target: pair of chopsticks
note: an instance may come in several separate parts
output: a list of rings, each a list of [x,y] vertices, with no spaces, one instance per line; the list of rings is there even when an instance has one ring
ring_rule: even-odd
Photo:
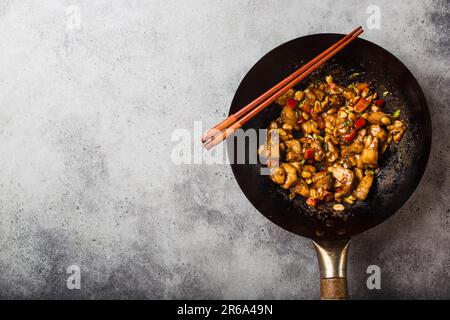
[[[203,147],[208,150],[215,146],[227,138],[247,122],[272,103],[282,95],[318,68],[332,57],[339,52],[365,31],[359,26],[347,35],[297,70],[270,89],[261,95],[244,107],[207,131],[202,136]]]

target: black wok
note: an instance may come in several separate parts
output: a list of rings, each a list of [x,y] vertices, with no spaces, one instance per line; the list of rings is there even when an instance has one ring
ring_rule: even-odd
[[[325,74],[332,74],[337,83],[348,83],[355,80],[372,83],[379,93],[390,92],[385,98],[387,112],[391,113],[400,108],[402,119],[405,119],[408,129],[400,143],[391,145],[380,160],[381,169],[366,201],[359,202],[338,216],[327,207],[310,209],[299,196],[294,200],[288,200],[288,191],[283,190],[266,176],[260,174],[261,164],[236,164],[236,145],[232,136],[226,141],[234,175],[245,195],[258,211],[277,225],[295,234],[313,239],[318,254],[321,271],[321,297],[325,299],[347,298],[346,271],[347,248],[351,237],[375,226],[390,217],[406,203],[417,187],[426,167],[431,147],[431,124],[429,110],[421,88],[412,74],[397,58],[381,47],[366,40],[357,39],[321,68],[302,81],[297,87],[301,89],[315,79],[324,79]],[[344,36],[339,34],[315,34],[298,38],[283,44],[269,52],[254,65],[243,79],[233,99],[229,113],[231,115],[302,65]],[[272,119],[277,118],[280,112],[280,106],[272,105],[246,124],[243,129],[266,129]],[[247,145],[245,149],[246,155],[257,152],[256,148],[251,148]]]

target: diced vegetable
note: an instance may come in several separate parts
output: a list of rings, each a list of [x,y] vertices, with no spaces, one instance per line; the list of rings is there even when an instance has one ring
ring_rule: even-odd
[[[382,99],[378,99],[374,101],[374,104],[379,107],[383,105],[385,101]]]
[[[299,102],[295,99],[293,98],[289,98],[287,103],[289,107],[293,109],[297,107],[298,103]]]
[[[304,158],[307,160],[311,159],[312,157],[313,159],[314,154],[314,150],[315,152],[314,148],[309,148],[305,150]]]
[[[311,108],[309,104],[308,103],[304,103],[302,106],[302,108],[303,112],[308,113],[312,112],[311,111]]]
[[[362,112],[370,105],[370,101],[364,98],[360,98],[357,102],[354,107],[354,110],[357,112]]]
[[[350,142],[352,142],[355,138],[357,134],[357,130],[356,129],[352,130],[349,134],[344,135],[344,137],[345,141]]]
[[[366,120],[364,118],[360,118],[356,120],[354,126],[356,127],[354,128],[358,130],[362,128],[366,125]]]
[[[400,109],[399,109],[395,111],[393,115],[394,118],[398,118],[400,115],[400,111],[401,113]]]

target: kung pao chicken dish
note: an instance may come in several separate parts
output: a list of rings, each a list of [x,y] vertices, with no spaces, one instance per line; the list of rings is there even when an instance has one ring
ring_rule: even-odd
[[[353,204],[357,201],[365,201],[374,182],[375,171],[378,167],[378,160],[392,142],[399,143],[406,130],[405,122],[399,119],[400,109],[391,114],[383,112],[385,92],[380,98],[368,83],[353,83],[347,86],[342,86],[335,83],[330,75],[322,81],[311,84],[304,91],[291,89],[275,101],[282,107],[280,117],[270,123],[267,133],[267,143],[259,148],[258,153],[267,159],[267,165],[270,169],[270,178],[282,188],[290,191],[289,198],[293,199],[298,195],[305,197],[307,206],[314,207],[321,203],[330,203],[335,211],[343,211],[346,207],[341,203]]]

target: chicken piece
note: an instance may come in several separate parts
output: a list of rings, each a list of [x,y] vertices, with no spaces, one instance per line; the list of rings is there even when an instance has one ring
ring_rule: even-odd
[[[364,171],[360,168],[355,168],[354,171],[355,175],[359,182],[360,181],[361,181],[364,175],[363,172]]]
[[[292,98],[294,96],[295,92],[295,90],[293,89],[289,89],[288,91],[279,97],[275,102],[281,106],[285,106],[287,103],[288,99]]]
[[[310,189],[307,183],[303,179],[299,179],[295,186],[291,189],[291,191],[300,195],[306,198],[308,198],[310,194]]]
[[[336,179],[335,186],[337,189],[335,193],[335,198],[338,199],[349,194],[350,194],[352,185],[353,185],[354,179],[354,173],[350,170],[342,167],[336,166],[338,167],[333,167],[332,172],[333,178],[335,178]]]
[[[355,140],[356,141],[360,143],[364,144],[364,139],[368,132],[366,128],[360,130],[359,129],[358,134]]]
[[[316,125],[313,121],[310,120],[305,122],[302,125],[302,129],[305,135],[314,133],[319,134],[320,134],[320,130],[318,129]]]
[[[387,127],[391,134],[392,134],[394,142],[397,143],[400,141],[403,136],[403,135],[406,130],[406,126],[403,122],[399,120],[395,120],[394,124]]]
[[[283,141],[285,141],[293,138],[293,137],[292,133],[288,132],[285,130],[281,128],[280,129],[276,129],[278,132],[279,138]]]
[[[386,131],[379,125],[375,124],[370,126],[370,131],[373,137],[377,137],[380,143],[384,142],[387,139],[388,135]]]
[[[364,150],[363,148],[361,155],[361,159],[364,164],[371,165],[376,165],[378,160],[378,139],[377,137],[373,137],[370,135],[365,138]]]
[[[356,167],[359,169],[363,169],[364,168],[364,164],[361,159],[361,155],[360,154],[356,154],[358,155],[355,155],[356,161],[357,159],[357,163]]]
[[[363,129],[359,130],[355,139],[350,145],[342,145],[341,148],[341,157],[345,157],[349,156],[353,154],[357,154],[361,153],[364,147],[364,139],[367,133],[367,129]]]
[[[285,170],[286,176],[284,183],[280,186],[285,189],[289,189],[297,180],[297,171],[295,167],[287,163],[282,163],[281,166]]]
[[[333,144],[338,145],[340,141],[340,139],[338,133],[336,129],[336,123],[337,115],[335,114],[328,114],[324,116],[325,128],[325,133],[329,135],[331,140]]]
[[[287,153],[286,151],[285,160],[288,162],[297,162],[302,160],[302,154],[296,153],[292,151],[288,151]]]
[[[292,151],[292,152],[300,154],[301,152],[301,145],[299,140],[295,139],[291,139],[284,142],[284,143],[286,146],[288,151]]]
[[[326,157],[327,161],[331,163],[334,162],[338,159],[339,155],[339,151],[338,149],[333,143],[330,136],[328,135],[326,135],[324,139],[327,147]]]
[[[282,184],[285,182],[286,174],[286,173],[283,167],[280,166],[272,169],[272,173],[270,176],[272,180],[273,181],[277,184]]]
[[[335,129],[336,125],[336,114],[326,114],[324,117],[325,125],[325,129],[329,129],[330,133],[333,133]]]
[[[320,188],[316,188],[312,187],[314,188],[310,188],[309,199],[318,200],[322,200],[327,202],[332,200],[333,199],[333,195],[331,192],[319,187]]]
[[[321,188],[325,190],[330,190],[332,187],[332,177],[326,172],[322,171],[317,173],[313,176],[312,180],[315,188]]]
[[[301,161],[303,157],[301,153],[302,152],[301,147],[300,141],[296,139],[292,139],[284,141],[287,149],[286,155],[285,157],[287,162],[291,162],[295,161],[296,162]]]
[[[385,119],[389,120],[388,116],[389,115],[385,113],[380,111],[378,111],[370,114],[367,120],[372,124],[386,124],[384,119]]]
[[[314,147],[314,160],[319,162],[322,161],[325,156],[325,153],[322,147],[321,142],[314,139],[311,139],[311,140],[310,144],[313,149]]]
[[[302,170],[302,166],[300,162],[290,162],[289,164],[294,167],[297,171],[299,174]]]
[[[288,106],[286,106],[282,109],[281,114],[281,119],[284,124],[287,124],[291,126],[291,128],[295,128],[297,125],[298,120],[299,116],[297,112],[295,110]]]
[[[358,200],[363,201],[367,198],[368,194],[373,183],[374,177],[374,175],[370,174],[366,174],[361,180],[357,187],[353,193],[353,194]]]

